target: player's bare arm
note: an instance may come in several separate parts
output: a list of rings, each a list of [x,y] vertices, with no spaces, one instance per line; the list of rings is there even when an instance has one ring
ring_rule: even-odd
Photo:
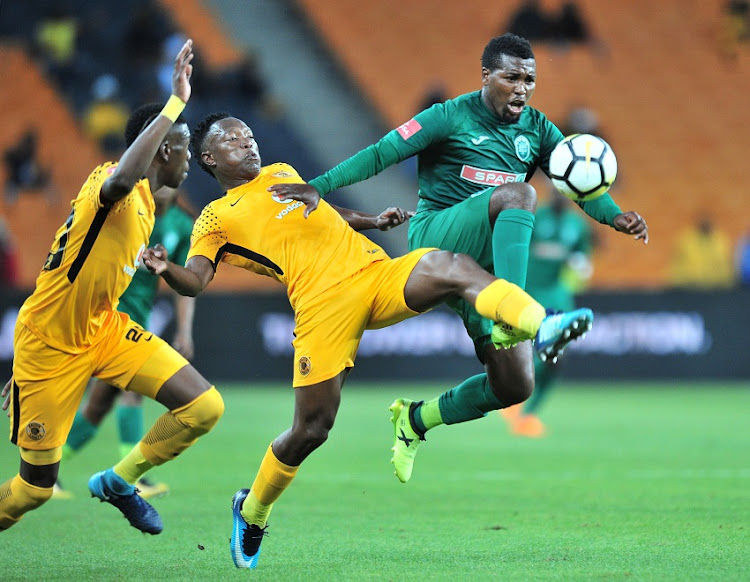
[[[163,115],[158,115],[123,154],[113,174],[103,183],[101,191],[101,199],[103,203],[112,204],[129,194],[144,174],[154,159],[163,141],[173,124],[172,120]],[[172,95],[186,104],[191,94],[190,78],[192,73],[192,40],[187,40],[175,58],[174,68],[172,78]]]
[[[190,258],[185,267],[181,266],[169,261],[166,249],[161,245],[156,246],[145,250],[142,257],[143,264],[148,268],[151,273],[161,276],[169,286],[181,295],[194,297],[201,293],[211,281],[214,275],[214,269],[210,260],[205,257],[197,256]]]
[[[309,214],[317,209],[321,197],[316,189],[308,184],[304,183],[287,183],[283,184],[276,184],[268,188],[269,191],[274,192],[277,196],[283,200],[290,199],[301,201],[305,204],[304,218],[308,218]]]
[[[648,228],[646,222],[636,211],[629,211],[618,215],[614,219],[614,225],[615,229],[626,234],[634,235],[635,240],[643,240],[644,245],[649,243]]]
[[[371,229],[377,229],[385,231],[402,224],[415,214],[413,211],[406,211],[398,207],[390,207],[377,215],[331,205],[349,224],[355,231],[361,231]]]

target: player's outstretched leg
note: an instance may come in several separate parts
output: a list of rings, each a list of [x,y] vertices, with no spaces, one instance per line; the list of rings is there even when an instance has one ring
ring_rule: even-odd
[[[158,534],[163,530],[163,523],[157,511],[147,502],[138,495],[138,490],[118,475],[110,468],[105,471],[101,471],[95,474],[90,478],[88,486],[92,496],[109,503],[118,509],[133,527],[145,533]]]
[[[389,408],[392,414],[391,421],[394,426],[394,444],[392,448],[393,454],[391,461],[394,465],[396,475],[402,483],[406,483],[411,477],[415,455],[421,442],[425,440],[424,433],[418,432],[414,425],[413,417],[414,411],[422,402],[417,402],[407,399],[397,399]]]
[[[232,503],[233,527],[230,543],[230,549],[233,561],[237,568],[244,568],[253,569],[257,567],[261,546],[262,539],[267,533],[267,526],[262,528],[257,525],[247,523],[241,514],[242,505],[250,492],[250,489],[241,489],[233,496]]]
[[[573,311],[550,314],[543,320],[536,335],[535,342],[535,348],[541,360],[556,362],[566,346],[576,339],[584,336],[593,326],[593,312],[587,308],[581,308]]]

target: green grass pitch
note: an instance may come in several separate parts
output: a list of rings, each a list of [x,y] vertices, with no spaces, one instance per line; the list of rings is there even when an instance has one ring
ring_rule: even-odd
[[[107,419],[98,438],[60,470],[64,484],[77,495],[70,501],[52,500],[1,535],[1,580],[272,580],[561,580],[750,581],[750,393],[746,385],[565,384],[551,395],[542,413],[551,434],[542,440],[526,440],[509,436],[503,421],[495,413],[482,420],[433,430],[420,451],[411,482],[399,484],[390,465],[391,428],[387,407],[396,396],[432,397],[445,386],[418,384],[364,385],[353,380],[346,386],[337,422],[327,443],[306,461],[296,479],[274,508],[258,571],[236,571],[227,549],[231,530],[230,498],[238,488],[250,485],[267,446],[291,422],[293,392],[283,385],[221,386],[227,411],[216,428],[176,461],[155,469],[151,475],[170,484],[171,494],[154,502],[166,525],[161,536],[144,536],[129,526],[116,509],[88,497],[87,476],[117,460],[113,418]],[[8,441],[0,446],[2,481],[17,471],[17,451]],[[147,402],[147,423],[161,413],[159,405]]]

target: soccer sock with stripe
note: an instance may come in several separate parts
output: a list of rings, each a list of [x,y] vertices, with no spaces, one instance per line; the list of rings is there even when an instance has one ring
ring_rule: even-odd
[[[158,418],[150,430],[125,458],[115,465],[114,472],[131,484],[135,484],[138,479],[153,466],[157,466],[173,459],[190,446],[201,436],[210,431],[223,414],[224,404],[219,392],[213,386],[188,404],[165,413]]]
[[[276,458],[271,444],[267,450],[252,486],[251,491],[246,498],[240,511],[243,518],[249,524],[255,524],[262,528],[265,526],[273,504],[290,484],[298,471],[299,466],[290,466],[283,463]]]

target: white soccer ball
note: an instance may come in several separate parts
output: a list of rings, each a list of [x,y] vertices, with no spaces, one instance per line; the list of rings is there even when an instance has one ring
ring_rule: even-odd
[[[612,148],[600,137],[589,134],[573,134],[562,140],[551,153],[549,165],[549,176],[556,189],[569,198],[575,201],[585,201],[592,200],[600,196],[610,188],[616,178],[617,170],[617,160]]]

